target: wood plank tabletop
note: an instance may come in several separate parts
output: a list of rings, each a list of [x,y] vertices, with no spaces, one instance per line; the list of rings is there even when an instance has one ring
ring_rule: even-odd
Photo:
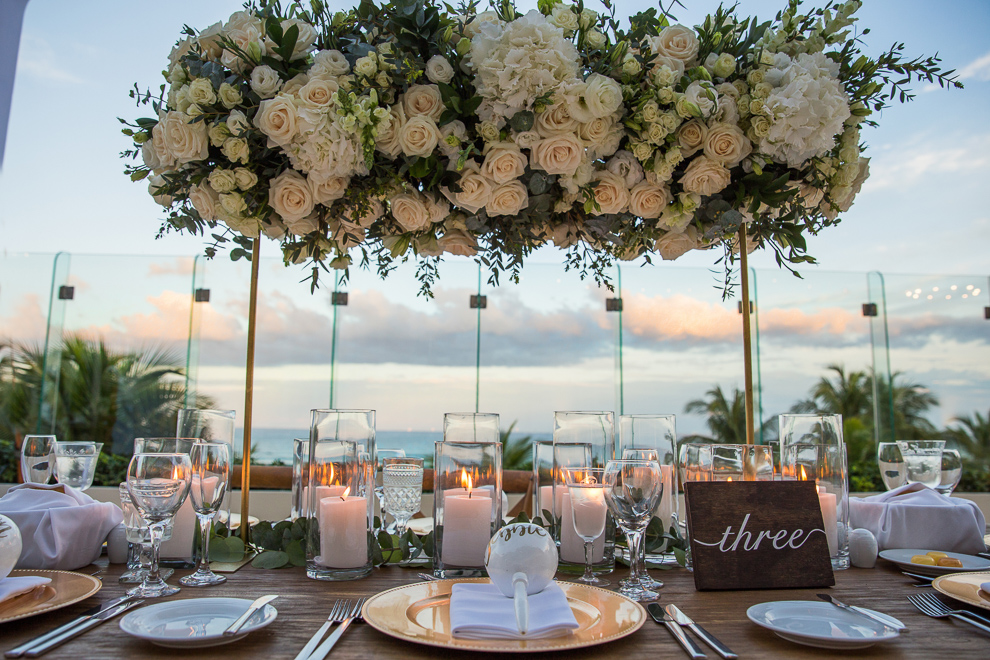
[[[277,593],[278,618],[271,625],[229,645],[214,648],[173,650],[156,646],[123,633],[118,626],[119,618],[101,625],[44,656],[51,659],[112,658],[216,658],[263,659],[292,658],[327,617],[333,599],[371,595],[390,588],[418,581],[417,569],[390,567],[376,569],[370,577],[352,582],[320,582],[306,578],[304,569],[259,570],[249,565],[230,575],[225,585],[200,589],[186,588],[168,600],[205,597],[238,597],[252,599],[264,594]],[[969,626],[946,619],[931,619],[921,614],[906,600],[908,594],[929,591],[912,587],[910,579],[900,574],[893,566],[881,560],[875,569],[852,569],[837,572],[832,594],[845,602],[876,609],[901,619],[910,631],[894,641],[847,653],[847,657],[884,658],[985,658],[990,656],[990,640]],[[841,652],[810,648],[786,641],[747,620],[746,611],[752,605],[773,600],[815,600],[816,589],[715,592],[696,592],[691,574],[682,568],[649,571],[666,584],[661,590],[661,603],[674,603],[743,657],[818,658],[833,657]],[[338,660],[362,658],[466,658],[478,655],[423,646],[393,639],[365,625],[352,625],[329,656]],[[544,655],[578,659],[687,658],[666,629],[650,620],[637,632],[627,638],[586,649]],[[95,605],[123,594],[125,587],[117,582],[123,566],[110,565],[103,575],[104,589],[85,601],[61,610],[0,625],[0,650],[4,651],[66,622]],[[625,576],[626,568],[620,566],[611,577],[613,584]],[[172,583],[190,571],[181,570],[168,581]],[[709,659],[718,657],[713,651],[707,650]],[[79,572],[94,572],[96,566]],[[561,575],[563,581],[574,577]]]

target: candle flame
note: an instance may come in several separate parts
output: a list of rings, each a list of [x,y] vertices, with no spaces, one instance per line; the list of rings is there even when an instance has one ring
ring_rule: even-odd
[[[730,477],[728,477],[727,482],[732,482],[732,478]]]
[[[467,483],[466,488],[468,493],[469,499],[472,495],[473,482],[470,476],[467,476]]]
[[[340,496],[340,497],[343,502],[348,495],[350,491],[350,487],[348,486],[343,492]]]
[[[800,481],[804,481],[808,480],[807,474],[804,465],[800,466],[800,474],[801,472]]]

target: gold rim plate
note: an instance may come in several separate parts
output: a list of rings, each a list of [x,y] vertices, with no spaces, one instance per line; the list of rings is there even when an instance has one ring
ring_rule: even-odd
[[[556,651],[581,648],[605,643],[630,635],[641,627],[646,619],[645,609],[637,603],[619,594],[595,587],[569,582],[559,582],[579,625],[579,629],[567,636],[536,640],[470,640],[453,638],[450,634],[449,607],[451,589],[454,583],[465,582],[481,583],[490,582],[487,578],[428,581],[395,588],[380,593],[367,600],[363,610],[364,621],[381,632],[396,638],[416,643],[445,648],[488,652],[517,653]]]
[[[21,595],[0,604],[0,624],[59,609],[83,600],[96,593],[102,588],[102,582],[95,577],[70,571],[33,569],[12,570],[10,577],[34,576],[51,578],[51,582],[43,587]]]
[[[959,573],[939,577],[933,581],[932,587],[941,593],[954,599],[983,609],[990,610],[990,594],[980,589],[981,583],[990,582],[990,572],[985,572]]]

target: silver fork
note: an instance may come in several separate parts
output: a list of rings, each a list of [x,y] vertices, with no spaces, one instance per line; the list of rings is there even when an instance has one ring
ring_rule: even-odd
[[[919,610],[928,616],[935,618],[951,617],[969,624],[990,634],[990,626],[980,622],[985,620],[971,612],[963,610],[952,610],[932,594],[913,594],[908,596],[909,601]]]
[[[326,621],[316,633],[311,638],[295,658],[295,660],[305,660],[309,657],[320,642],[333,623],[342,623],[349,613],[352,606],[350,601],[343,599],[338,599],[334,604]]]
[[[351,623],[355,620],[362,620],[361,614],[366,598],[362,597],[357,602],[354,607],[350,610],[349,615],[338,627],[312,654],[308,660],[323,660],[348,628]]]

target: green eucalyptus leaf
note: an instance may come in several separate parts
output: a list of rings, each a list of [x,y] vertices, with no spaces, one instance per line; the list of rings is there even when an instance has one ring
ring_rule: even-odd
[[[285,547],[285,552],[289,559],[289,562],[294,566],[306,566],[306,554],[303,542],[299,540],[291,540]]]
[[[266,551],[256,556],[252,562],[253,568],[266,569],[277,569],[285,566],[290,562],[289,555],[285,552],[277,550],[275,551]]]

